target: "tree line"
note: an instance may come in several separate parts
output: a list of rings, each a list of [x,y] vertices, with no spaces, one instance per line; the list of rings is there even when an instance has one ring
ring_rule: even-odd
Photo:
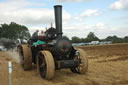
[[[126,36],[122,38],[118,37],[115,35],[106,37],[105,39],[100,39],[93,33],[95,32],[90,32],[87,36],[86,38],[80,38],[76,36],[72,37],[72,40],[71,38],[72,43],[87,43],[93,41],[111,41],[113,43],[127,43],[128,41],[128,36]]]

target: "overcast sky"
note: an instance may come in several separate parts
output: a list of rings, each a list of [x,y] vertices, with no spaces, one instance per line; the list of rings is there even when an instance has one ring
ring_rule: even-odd
[[[50,27],[50,24],[52,21],[54,25],[54,11],[53,6],[57,4],[63,5],[63,34],[71,38],[73,36],[77,36],[85,38],[89,32],[93,32],[100,38],[104,38],[108,36],[109,35],[116,35],[120,37],[128,36],[128,0],[0,0],[0,24],[14,22],[24,25],[28,27],[31,33],[33,33],[36,29],[43,30],[46,28],[44,27]]]

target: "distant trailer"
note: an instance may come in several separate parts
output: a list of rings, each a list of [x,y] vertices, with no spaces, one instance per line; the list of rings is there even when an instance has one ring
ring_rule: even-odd
[[[113,42],[111,41],[104,41],[100,42],[100,45],[111,44]]]
[[[91,41],[90,45],[97,45],[101,43],[98,41]]]

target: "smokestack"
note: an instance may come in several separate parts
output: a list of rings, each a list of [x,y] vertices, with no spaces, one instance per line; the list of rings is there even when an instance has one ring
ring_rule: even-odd
[[[55,16],[55,23],[56,27],[57,37],[62,37],[62,33],[63,35],[62,30],[62,5],[56,5],[54,6]]]

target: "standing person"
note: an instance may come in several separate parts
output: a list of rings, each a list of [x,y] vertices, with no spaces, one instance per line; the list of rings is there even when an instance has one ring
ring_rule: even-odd
[[[42,29],[41,34],[43,37],[44,35],[44,31]]]
[[[44,34],[43,29],[39,35],[39,39],[42,40],[44,38]]]
[[[37,31],[33,33],[32,36],[32,40],[37,40],[38,38],[38,34],[39,30],[35,30]]]

